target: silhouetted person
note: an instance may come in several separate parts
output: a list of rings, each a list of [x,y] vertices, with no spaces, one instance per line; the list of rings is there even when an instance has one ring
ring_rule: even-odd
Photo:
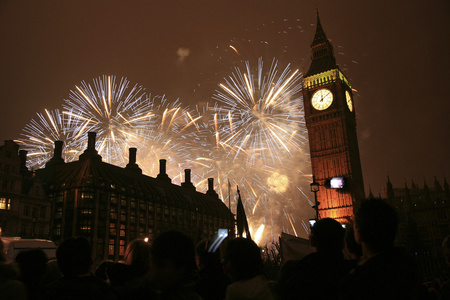
[[[267,281],[263,274],[263,265],[260,248],[250,239],[242,238],[225,240],[221,248],[221,252],[224,270],[231,278],[233,283],[228,286],[226,292],[226,299],[232,300],[237,299],[247,299],[270,300],[275,299],[275,288],[274,283]]]
[[[280,273],[279,288],[281,299],[331,299],[335,298],[339,290],[339,285],[341,281],[348,273],[355,264],[345,259],[342,251],[344,247],[344,239],[345,231],[341,224],[335,220],[330,218],[325,218],[316,222],[311,229],[310,243],[312,247],[316,248],[316,252],[310,254],[298,261],[292,262],[283,267]]]
[[[195,256],[194,245],[191,239],[183,233],[172,230],[160,234],[154,241],[152,247],[152,260],[150,270],[152,286],[152,299],[173,299],[196,300],[201,298],[198,294],[194,292],[193,282],[193,273],[196,268],[195,263]]]
[[[443,240],[442,247],[443,255],[448,269],[450,266],[450,235],[449,235]],[[450,299],[450,279],[447,279],[443,284],[439,292],[439,300],[444,300]]]
[[[19,275],[18,269],[12,264],[6,262],[6,258],[4,254],[4,245],[2,240],[0,238],[0,299],[5,300],[28,300],[27,288],[25,284],[17,279]]]
[[[225,299],[226,291],[227,286],[232,282],[224,272],[220,258],[220,249],[218,249],[214,252],[208,247],[211,246],[211,241],[205,240],[201,240],[196,246],[195,250],[197,267],[199,271],[199,278],[195,284],[195,291],[205,300],[221,300]]]
[[[38,299],[39,294],[42,292],[41,287],[42,278],[46,271],[47,256],[43,250],[39,249],[31,249],[22,251],[16,256],[15,260],[20,270],[20,274],[19,279],[21,281],[26,285],[29,299]]]
[[[149,275],[151,256],[151,249],[150,244],[141,239],[135,239],[129,243],[126,249],[124,257],[124,263],[118,263],[110,265],[106,271],[106,273],[116,295],[117,299],[123,300],[130,299],[147,299],[150,288],[149,289],[150,281]]]
[[[72,238],[67,239],[59,245],[56,251],[57,264],[63,277],[48,285],[45,289],[44,299],[81,299],[115,299],[108,284],[90,273],[90,269],[93,262],[91,248],[88,240],[82,237]]]
[[[416,299],[419,285],[419,279],[416,265],[413,259],[398,249],[394,247],[394,241],[396,236],[398,224],[397,216],[395,211],[389,204],[382,200],[376,199],[370,199],[362,202],[355,216],[355,240],[361,245],[362,251],[362,259],[358,266],[346,277],[342,285],[341,294],[341,299]]]

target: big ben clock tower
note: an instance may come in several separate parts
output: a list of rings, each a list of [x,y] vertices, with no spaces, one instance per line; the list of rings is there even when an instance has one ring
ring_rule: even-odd
[[[306,125],[308,131],[310,150],[312,173],[320,187],[316,194],[319,205],[319,218],[332,218],[345,223],[348,217],[352,218],[354,205],[365,197],[359,151],[357,139],[355,109],[353,101],[352,89],[346,77],[336,63],[332,44],[327,38],[320,23],[319,14],[317,14],[317,26],[314,39],[311,45],[312,53],[311,64],[304,78],[303,95]]]

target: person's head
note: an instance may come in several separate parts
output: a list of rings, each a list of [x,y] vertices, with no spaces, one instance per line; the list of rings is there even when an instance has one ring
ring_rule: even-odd
[[[376,253],[389,248],[393,247],[394,241],[397,233],[398,223],[397,215],[394,209],[385,201],[378,199],[369,199],[362,202],[355,215],[355,238],[357,242],[361,244],[364,243],[371,251]]]
[[[150,268],[151,247],[150,244],[141,239],[135,239],[129,243],[125,252],[124,260],[126,264],[132,267],[141,275],[142,275],[148,272]]]
[[[333,219],[329,218],[325,218],[317,221],[311,229],[311,245],[317,249],[317,251],[341,251],[344,246],[344,240],[345,230],[339,222]]]
[[[250,239],[244,238],[237,238],[233,239],[225,240],[225,242],[221,248],[222,259],[224,266],[224,270],[229,274],[233,281],[237,281],[250,279],[261,274],[263,270],[263,264],[260,249],[255,242]]]
[[[58,247],[56,251],[56,256],[58,265],[61,272],[65,277],[71,277],[85,275],[90,272],[90,268],[93,262],[91,255],[91,247],[89,242],[86,238],[82,237],[76,237],[78,238],[71,237],[62,242]]]
[[[151,251],[151,272],[153,284],[160,289],[169,289],[179,285],[186,281],[191,273],[195,268],[195,256],[194,245],[191,238],[180,232],[172,230],[170,231],[164,232],[157,236],[153,243]]]
[[[30,249],[22,251],[16,256],[15,260],[19,267],[22,279],[28,278],[33,278],[35,281],[40,279],[45,273],[48,259],[46,253],[41,249]]]

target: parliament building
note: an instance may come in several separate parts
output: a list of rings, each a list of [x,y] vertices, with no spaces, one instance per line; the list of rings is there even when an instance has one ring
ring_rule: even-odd
[[[160,233],[167,230],[178,230],[192,237],[194,241],[204,238],[212,237],[219,228],[225,228],[232,232],[234,231],[234,216],[214,191],[214,183],[212,178],[208,178],[209,188],[205,194],[196,191],[194,186],[190,181],[190,169],[185,170],[185,182],[180,186],[172,184],[166,172],[166,160],[160,160],[160,172],[156,178],[144,175],[136,162],[136,149],[131,147],[129,154],[129,162],[124,169],[104,162],[95,148],[96,133],[90,131],[87,148],[77,161],[65,163],[62,157],[63,144],[59,141],[55,142],[54,156],[43,169],[36,171],[36,176],[42,181],[48,201],[51,205],[50,220],[50,239],[58,244],[68,237],[77,236],[87,237],[93,245],[93,258],[117,260],[123,258],[127,243],[136,238],[148,238],[150,242]]]

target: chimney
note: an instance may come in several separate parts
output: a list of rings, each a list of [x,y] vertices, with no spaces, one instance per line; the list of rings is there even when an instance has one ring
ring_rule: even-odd
[[[54,156],[52,156],[56,159],[62,159],[63,142],[61,141],[55,141],[54,144],[55,144],[54,151]]]
[[[55,141],[54,144],[54,153],[52,158],[47,162],[45,166],[47,167],[52,165],[64,163],[64,159],[62,158],[63,142],[61,141]]]
[[[136,158],[137,148],[129,148],[129,165],[137,164],[136,163]]]
[[[218,198],[218,195],[214,189],[214,178],[208,178],[208,189],[206,193],[208,195],[212,196],[216,198]]]
[[[83,154],[80,155],[79,159],[82,160],[88,158],[101,160],[101,156],[100,156],[95,148],[96,136],[96,132],[88,132],[88,143],[87,147],[83,153]]]
[[[185,169],[185,182],[182,183],[181,186],[187,188],[191,189],[195,191],[196,189],[194,185],[192,184],[191,179],[191,170],[189,169]]]
[[[95,150],[96,133],[97,132],[88,132],[88,145],[87,149],[90,150]]]
[[[26,168],[27,152],[26,150],[19,150],[20,166],[20,172],[23,176],[24,175],[28,172],[27,166]]]
[[[136,158],[137,148],[129,148],[129,162],[126,166],[126,169],[134,171],[139,173],[142,174],[142,171],[136,163]]]
[[[157,176],[156,178],[167,182],[171,183],[171,179],[169,177],[166,173],[166,161],[165,159],[161,159],[159,160],[160,164],[160,172]]]

